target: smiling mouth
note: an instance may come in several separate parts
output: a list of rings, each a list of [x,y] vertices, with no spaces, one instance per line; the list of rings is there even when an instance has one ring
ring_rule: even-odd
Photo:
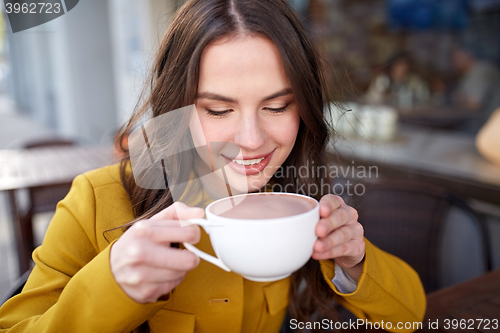
[[[253,165],[257,164],[263,161],[265,157],[262,157],[262,158],[246,160],[241,160],[233,159],[232,161],[237,164],[246,166]]]
[[[226,157],[227,156],[222,155],[228,162],[228,166],[234,171],[240,174],[247,175],[252,175],[260,173],[269,163],[275,151],[275,150],[267,154],[263,155],[256,156],[252,158],[235,159]]]

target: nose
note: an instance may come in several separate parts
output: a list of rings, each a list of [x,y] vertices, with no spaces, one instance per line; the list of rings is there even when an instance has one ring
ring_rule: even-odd
[[[234,135],[234,143],[241,147],[242,150],[254,151],[263,146],[266,141],[266,135],[265,130],[261,121],[258,116],[254,112],[250,112],[246,113],[242,112],[242,114],[239,120],[239,126],[237,126],[236,131]]]

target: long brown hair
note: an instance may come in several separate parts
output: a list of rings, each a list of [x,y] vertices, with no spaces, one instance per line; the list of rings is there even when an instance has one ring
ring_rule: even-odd
[[[310,36],[305,30],[297,13],[281,0],[190,0],[180,8],[160,45],[145,92],[132,117],[122,128],[116,139],[124,154],[121,166],[121,177],[132,203],[136,220],[148,218],[174,203],[169,190],[152,190],[139,187],[126,169],[130,159],[128,148],[121,143],[145,117],[150,119],[184,106],[194,104],[199,76],[199,65],[202,52],[206,45],[220,38],[240,34],[256,34],[266,37],[274,43],[279,51],[284,69],[291,86],[301,119],[298,135],[293,149],[281,168],[299,170],[307,167],[309,177],[302,177],[282,171],[279,177],[273,176],[272,182],[291,192],[306,194],[310,186],[322,186],[329,182],[326,169],[318,173],[318,166],[325,165],[324,155],[329,132],[324,116],[324,108],[329,106],[326,80],[320,58]],[[289,307],[290,315],[300,321],[327,318],[336,320],[338,316],[336,310],[332,305],[333,293],[323,278],[318,261],[311,259],[303,268],[293,275]],[[138,331],[149,332],[146,321]],[[316,191],[315,197],[319,199],[323,191]]]

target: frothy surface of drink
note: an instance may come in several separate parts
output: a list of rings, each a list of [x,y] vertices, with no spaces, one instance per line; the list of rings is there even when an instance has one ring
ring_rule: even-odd
[[[219,203],[213,205],[209,210],[214,214],[224,217],[238,219],[264,219],[288,217],[301,214],[312,210],[316,205],[316,201],[304,197],[300,197],[292,195],[280,194],[260,194],[258,195],[249,195],[245,197],[243,201],[239,202],[233,207],[227,210],[227,206],[229,198]]]

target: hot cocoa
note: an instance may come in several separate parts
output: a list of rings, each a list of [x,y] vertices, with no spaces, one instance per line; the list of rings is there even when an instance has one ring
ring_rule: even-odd
[[[231,198],[228,198],[221,202],[216,204],[211,207],[211,212],[222,217],[238,219],[265,219],[280,218],[298,215],[309,211],[316,206],[316,202],[312,199],[305,197],[294,196],[283,194],[262,194],[258,195],[248,195],[242,200],[231,203],[230,209],[226,209]]]

